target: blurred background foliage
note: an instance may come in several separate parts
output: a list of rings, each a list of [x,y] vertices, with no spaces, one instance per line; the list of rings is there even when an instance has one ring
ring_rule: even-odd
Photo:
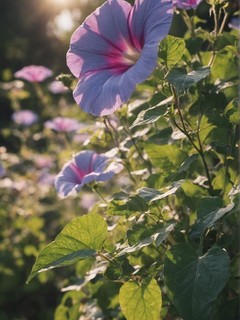
[[[39,123],[29,129],[16,126],[12,121],[11,117],[14,112],[21,109],[28,109],[38,112],[43,107],[31,83],[26,83],[23,89],[22,84],[18,87],[11,83],[14,79],[14,72],[30,64],[43,65],[54,71],[54,76],[68,72],[65,58],[72,32],[102,1],[70,0],[66,1],[56,0],[2,0],[0,4],[0,32],[1,36],[0,49],[1,54],[0,65],[0,104],[1,108],[0,127],[0,166],[4,165],[5,174],[0,176],[0,219],[1,223],[0,240],[0,320],[53,320],[56,307],[60,302],[62,296],[60,289],[63,285],[64,279],[70,275],[68,271],[66,276],[64,270],[54,274],[43,274],[29,285],[25,283],[40,247],[52,240],[68,221],[78,214],[76,207],[80,207],[79,200],[74,203],[63,203],[57,196],[53,186],[40,189],[39,184],[43,171],[34,164],[34,154],[38,157],[45,154],[49,155],[53,164],[52,171],[56,174],[57,170],[54,155],[59,152],[59,148],[63,148],[63,141],[56,141],[56,148],[54,143],[55,135],[49,131],[42,134],[44,120],[54,116],[76,114],[79,108],[69,111],[65,109],[66,101],[73,102],[70,92],[63,99],[57,95],[48,100],[48,110],[44,110]],[[47,90],[47,85],[43,84],[43,90]]]

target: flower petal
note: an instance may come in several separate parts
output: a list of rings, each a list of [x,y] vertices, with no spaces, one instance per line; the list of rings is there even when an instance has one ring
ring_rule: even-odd
[[[116,109],[120,107],[122,103],[128,100],[132,94],[135,88],[135,84],[125,73],[117,75],[112,75],[110,71],[102,71],[102,72],[90,74],[80,79],[77,86],[74,91],[73,94],[77,104],[81,106],[81,108],[87,112],[97,116],[101,116],[113,113]]]
[[[136,64],[132,66],[129,70],[122,74],[116,75],[112,75],[110,71],[95,73],[82,78],[75,89],[73,94],[77,104],[81,106],[81,108],[87,112],[97,116],[101,116],[111,114],[130,98],[137,84],[143,82],[152,72],[156,66],[158,53],[158,45],[145,45],[140,57]]]
[[[130,80],[136,84],[140,83],[146,80],[151,74],[156,66],[157,62],[158,54],[158,44],[149,45],[145,44],[143,49],[141,55],[139,59],[125,74],[126,78],[129,78],[129,82]]]
[[[123,0],[109,0],[91,14],[85,21],[74,33],[70,42],[70,48],[67,54],[67,64],[72,73],[77,77],[79,77],[89,72],[110,68],[108,63],[109,57],[120,54],[124,47],[126,42],[130,42],[128,27],[127,22],[127,18],[131,9],[131,5]]]
[[[168,33],[170,28],[173,15],[172,0],[135,0],[134,6],[129,17],[129,26],[132,33],[132,37],[138,40],[142,46],[145,44],[155,44],[162,40]]]
[[[192,8],[196,8],[198,5],[202,0],[173,0],[173,5],[174,7],[187,10]]]

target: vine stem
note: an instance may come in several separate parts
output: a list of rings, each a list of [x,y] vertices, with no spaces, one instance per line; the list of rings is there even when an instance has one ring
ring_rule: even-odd
[[[196,39],[195,29],[194,16],[196,14],[193,14],[193,16],[189,16],[189,15],[186,10],[181,10],[182,16],[183,19],[187,27],[190,31],[190,34],[192,39]],[[197,53],[193,55],[197,58],[200,63],[201,63],[201,57],[198,51]],[[195,12],[194,8],[193,11],[194,12]]]
[[[209,67],[211,67],[213,65],[216,55],[216,45],[217,37],[222,33],[228,17],[229,15],[229,13],[224,10],[226,9],[223,9],[225,14],[224,13],[224,17],[220,27],[219,26],[218,22],[219,18],[216,11],[214,4],[211,9],[212,14],[213,12],[214,22],[214,29],[213,31],[214,35],[213,52],[209,61],[208,66]]]
[[[111,136],[112,139],[115,146],[118,150],[120,154],[120,156],[123,161],[124,166],[128,173],[130,179],[136,186],[137,184],[137,183],[131,172],[131,166],[124,153],[120,148],[119,139],[118,133],[112,125],[110,120],[109,120],[107,116],[105,116],[104,119],[104,123]]]
[[[175,120],[173,120],[174,123],[180,131],[184,133],[187,137],[192,145],[199,154],[202,160],[206,174],[208,181],[209,186],[209,190],[210,194],[213,194],[213,188],[211,179],[209,171],[206,160],[204,154],[203,148],[199,134],[199,130],[200,120],[198,124],[197,134],[197,138],[199,146],[199,147],[195,144],[186,127],[184,120],[179,103],[179,99],[176,93],[176,92],[175,88],[171,86],[172,91],[174,96],[175,102],[181,122],[182,126],[182,128],[177,124]]]
[[[192,18],[193,17],[190,17],[186,11],[187,10],[182,10],[181,13],[182,11],[182,16],[184,21],[186,25],[190,31],[191,35],[191,36],[194,40],[196,36],[195,33],[194,22]]]
[[[127,133],[131,140],[139,156],[142,160],[143,162],[146,166],[148,170],[149,174],[152,174],[152,169],[151,165],[144,157],[135,140],[127,126],[124,125],[124,129],[126,133]]]
[[[107,202],[105,198],[104,198],[99,190],[97,185],[96,184],[92,186],[92,190],[96,193],[103,202],[107,204]]]
[[[211,179],[209,171],[204,154],[202,143],[199,135],[200,127],[200,120],[198,121],[197,136],[196,134],[199,146],[199,153],[202,159],[205,170],[208,180],[209,184],[209,188],[210,194],[213,194],[213,188]]]
[[[48,100],[43,91],[40,85],[38,84],[40,83],[34,82],[33,85],[35,92],[43,107],[47,107],[48,103]]]

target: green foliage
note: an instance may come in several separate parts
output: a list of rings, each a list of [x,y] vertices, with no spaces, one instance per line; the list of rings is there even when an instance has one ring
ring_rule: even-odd
[[[189,320],[206,320],[214,318],[215,308],[214,310],[215,300],[226,284],[229,277],[229,258],[227,252],[218,247],[214,247],[204,254],[199,256],[192,246],[186,243],[173,246],[166,254],[164,265],[164,276],[166,285],[168,289],[168,293],[170,298],[184,319]]]
[[[179,94],[181,94],[187,91],[192,86],[208,76],[210,73],[210,68],[205,66],[200,68],[199,68],[188,73],[187,73],[185,69],[181,68],[176,68],[171,70],[166,77],[169,82],[170,83],[174,86]]]
[[[138,85],[134,94],[114,115],[95,119],[74,105],[71,90],[77,82],[59,64],[54,76],[70,89],[67,93],[52,95],[49,90],[47,81],[39,84],[9,82],[14,70],[7,69],[3,70],[4,83],[0,83],[2,114],[0,136],[0,194],[1,200],[0,217],[3,227],[0,232],[0,319],[73,320],[83,319],[142,320],[146,319],[193,320],[234,320],[238,318],[239,280],[239,219],[238,214],[240,201],[239,174],[239,126],[237,46],[238,32],[225,26],[229,20],[228,9],[219,2],[216,7],[211,0],[211,9],[202,2],[197,10],[180,10],[174,15],[173,26],[169,35],[159,43],[158,64],[150,78]],[[57,196],[53,181],[60,168],[75,154],[86,149],[108,154],[112,159],[121,163],[125,168],[108,182],[85,186],[77,195],[60,200]],[[74,118],[81,122],[78,132],[57,132],[46,128],[44,122],[58,116]],[[11,120],[12,112],[26,108],[35,111],[39,118],[38,122],[28,127],[19,126]],[[12,52],[15,45],[10,44],[9,57],[19,54],[19,50]],[[24,285],[27,278],[30,284]]]
[[[160,44],[159,51],[160,62],[164,62],[164,63],[168,69],[171,69],[182,57],[186,48],[184,39],[168,35]]]
[[[142,188],[138,190],[139,195],[147,202],[149,202],[151,203],[165,198],[170,195],[174,194],[176,192],[183,182],[183,179],[182,181],[178,181],[173,183],[171,186],[167,187],[162,190],[158,190],[149,188]]]
[[[166,115],[168,111],[166,106],[170,104],[172,101],[172,97],[171,97],[162,101],[155,106],[142,111],[139,113],[137,118],[131,126],[130,129],[141,125],[152,124],[159,120],[161,117]]]
[[[27,281],[29,282],[36,274],[56,267],[65,266],[86,258],[91,257],[96,255],[97,251],[101,249],[107,236],[107,226],[105,220],[99,215],[95,214],[91,214],[82,217],[76,218],[68,224],[56,238],[55,241],[46,246],[40,253],[33,267],[30,275]]]
[[[201,237],[203,233],[207,228],[211,228],[214,224],[216,222],[223,217],[226,213],[231,212],[235,205],[234,203],[229,204],[227,207],[223,207],[223,203],[221,198],[217,197],[204,197],[198,202],[197,211],[197,220],[195,224],[193,225],[192,230],[192,237]]]
[[[147,280],[139,284],[136,282],[130,281],[132,282],[127,282],[121,287],[119,297],[120,305],[124,314],[128,320],[133,320],[137,319],[146,320],[155,320],[159,319],[162,304],[162,300],[161,291],[155,279],[150,279],[152,280]]]

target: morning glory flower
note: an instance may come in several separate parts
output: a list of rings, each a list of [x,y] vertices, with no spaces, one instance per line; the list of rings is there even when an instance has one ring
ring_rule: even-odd
[[[47,78],[53,75],[53,72],[49,69],[43,66],[31,65],[29,66],[27,66],[16,72],[14,75],[16,78],[20,78],[30,82],[41,82],[45,80]]]
[[[59,94],[67,92],[69,90],[68,87],[64,86],[62,82],[57,80],[55,80],[51,82],[48,87],[50,92],[54,94]]]
[[[80,127],[80,123],[76,120],[71,118],[63,117],[56,117],[55,119],[49,120],[45,122],[45,127],[56,131],[59,132],[70,132],[78,130]]]
[[[55,186],[58,193],[63,198],[69,195],[80,191],[84,185],[94,181],[106,181],[110,179],[117,173],[122,169],[122,165],[116,162],[110,163],[110,158],[103,154],[99,154],[93,151],[81,151],[76,155],[68,162],[64,165],[61,171],[56,177],[55,182]]]
[[[180,9],[186,9],[184,10],[192,9],[196,8],[198,5],[202,0],[173,0],[173,6]]]
[[[12,118],[12,119],[16,124],[24,126],[30,126],[38,121],[38,115],[30,110],[21,110],[13,113]]]
[[[228,27],[236,30],[240,30],[240,20],[238,16],[233,16],[228,24]]]
[[[78,83],[73,93],[73,95],[78,105],[87,112],[97,116],[110,114],[120,107],[122,103],[128,100],[134,91],[137,84],[142,82],[151,75],[156,65],[158,53],[158,44],[168,33],[171,24],[173,13],[171,0],[135,0],[134,6],[123,0],[108,0],[87,18],[84,22],[73,34],[71,38],[69,50],[67,54],[67,64],[73,75],[79,79]]]

